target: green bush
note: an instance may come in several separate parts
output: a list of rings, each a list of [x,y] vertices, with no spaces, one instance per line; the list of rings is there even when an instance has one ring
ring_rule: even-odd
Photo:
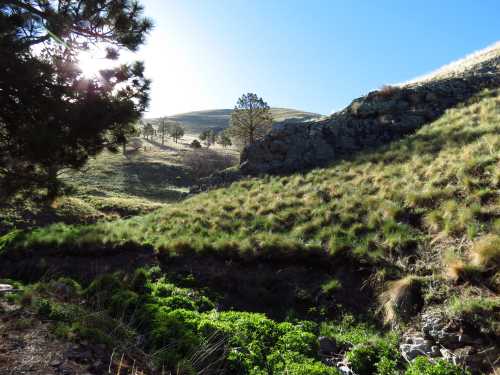
[[[354,372],[359,375],[369,375],[373,374],[382,375],[397,374],[397,369],[401,358],[397,346],[397,335],[389,335],[385,337],[379,337],[365,341],[356,345],[345,355],[351,365]]]
[[[324,294],[329,295],[331,295],[342,287],[341,282],[336,279],[332,279],[322,284],[321,288]]]
[[[450,363],[443,360],[439,360],[433,363],[425,356],[420,356],[415,359],[409,366],[405,371],[404,375],[466,375],[470,374],[470,372]]]

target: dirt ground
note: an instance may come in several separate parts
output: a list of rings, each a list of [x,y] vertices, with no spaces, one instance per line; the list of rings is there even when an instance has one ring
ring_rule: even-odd
[[[92,345],[85,341],[75,342],[60,339],[53,334],[51,323],[43,321],[27,308],[0,300],[0,375],[99,375],[103,374],[126,375],[144,375],[151,373],[130,365],[129,361],[118,353],[111,352],[101,345]]]

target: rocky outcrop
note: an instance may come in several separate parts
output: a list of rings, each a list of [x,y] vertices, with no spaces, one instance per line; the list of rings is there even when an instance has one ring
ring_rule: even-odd
[[[454,364],[467,367],[475,373],[482,373],[490,368],[490,365],[497,359],[500,354],[500,350],[497,345],[488,338],[483,336],[478,332],[467,328],[466,322],[460,321],[455,321],[448,319],[442,311],[437,310],[424,312],[420,319],[420,325],[421,329],[419,331],[411,330],[404,335],[400,344],[400,350],[403,357],[409,362],[419,356],[426,356],[430,358],[439,358],[444,359]]]
[[[275,125],[274,129],[262,140],[245,148],[242,154],[240,167],[243,174],[284,173],[303,170],[328,164],[335,160],[363,150],[385,144],[412,133],[425,124],[436,119],[447,109],[467,100],[485,88],[500,88],[500,53],[477,65],[477,69],[469,69],[456,74],[441,76],[437,79],[395,87],[386,87],[355,100],[345,109],[323,120],[300,123],[283,123]]]

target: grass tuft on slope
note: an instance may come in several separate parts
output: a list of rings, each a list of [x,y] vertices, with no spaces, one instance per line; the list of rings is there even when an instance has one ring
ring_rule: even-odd
[[[439,244],[458,239],[474,240],[484,235],[500,231],[500,98],[497,91],[485,91],[471,103],[449,110],[438,120],[424,127],[413,135],[383,148],[367,151],[348,160],[340,161],[330,167],[286,176],[267,176],[239,181],[226,188],[201,194],[143,216],[86,226],[55,225],[26,234],[13,246],[21,249],[118,247],[124,244],[150,245],[171,257],[185,253],[217,253],[229,256],[266,258],[299,257],[314,255],[333,256],[340,253],[371,261],[390,260],[400,256],[428,253]]]

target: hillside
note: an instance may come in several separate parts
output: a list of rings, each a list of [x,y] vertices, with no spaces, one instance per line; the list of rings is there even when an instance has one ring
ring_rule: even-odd
[[[207,129],[224,129],[228,127],[231,115],[232,109],[220,109],[216,110],[211,110],[190,112],[167,117],[180,123],[185,126],[188,132],[197,134]],[[299,110],[284,108],[271,108],[271,113],[275,122],[281,122],[286,120],[291,121],[306,121],[321,117],[321,115],[313,113],[300,111]],[[149,119],[153,121],[156,119]]]
[[[127,281],[107,281],[85,293],[126,293],[109,306],[109,313],[139,309],[141,318],[132,328],[141,332],[145,324],[153,330],[146,347],[160,349],[164,344],[154,332],[173,332],[181,348],[165,352],[161,360],[171,364],[190,360],[190,354],[206,345],[227,345],[229,352],[242,345],[259,347],[265,360],[245,351],[226,357],[224,373],[256,373],[271,365],[279,374],[283,366],[294,368],[293,374],[335,374],[332,364],[346,363],[359,374],[381,373],[381,365],[400,372],[407,366],[401,356],[412,359],[420,350],[430,356],[449,357],[480,372],[491,371],[499,351],[493,344],[499,337],[498,259],[500,228],[500,98],[497,91],[485,91],[408,137],[381,148],[362,152],[331,166],[302,174],[246,179],[223,189],[197,195],[144,216],[87,226],[61,225],[3,237],[0,275],[34,280],[49,271],[91,281],[100,272],[126,269],[143,264],[155,264],[155,254],[168,279],[148,276],[145,289],[137,289]],[[392,336],[370,323],[380,319],[379,310],[395,330]],[[422,373],[431,365],[420,359],[406,374]],[[291,346],[290,357],[279,357],[281,345]],[[217,304],[217,312],[204,305],[204,297]],[[137,298],[149,300],[146,311],[138,306]],[[259,314],[230,311],[234,309],[267,313],[267,318]],[[236,330],[238,335],[226,341],[224,334]],[[459,374],[450,368],[446,374]],[[435,352],[434,346],[446,349]]]
[[[361,151],[390,143],[414,132],[424,125],[442,116],[446,110],[466,101],[486,88],[494,89],[500,86],[500,43],[496,44],[411,83],[397,86],[385,86],[362,97],[356,99],[344,109],[325,118],[311,121],[299,125],[286,123],[276,127],[264,139],[249,146],[244,150],[240,158],[242,172],[248,174],[293,172],[327,165],[334,161]]]

